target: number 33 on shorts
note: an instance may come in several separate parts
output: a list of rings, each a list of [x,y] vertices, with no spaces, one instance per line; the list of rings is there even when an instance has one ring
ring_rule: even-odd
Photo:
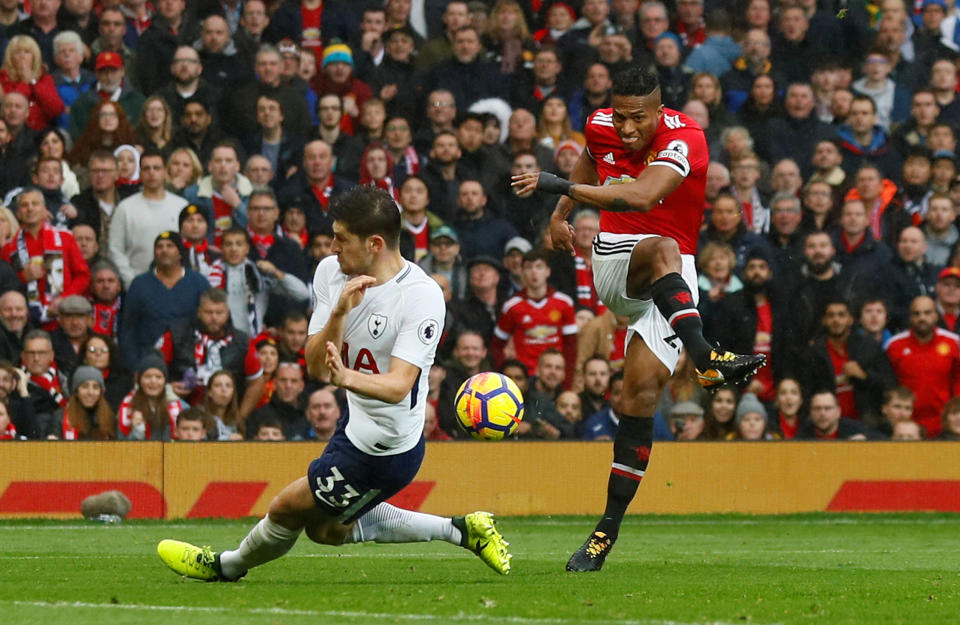
[[[344,481],[344,477],[335,465],[330,468],[330,475],[325,477],[316,476],[316,485],[315,496],[332,507],[341,509],[349,506],[355,498],[361,495],[354,487]]]

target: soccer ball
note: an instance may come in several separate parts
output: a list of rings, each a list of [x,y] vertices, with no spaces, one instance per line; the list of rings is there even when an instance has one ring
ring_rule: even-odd
[[[524,407],[522,393],[514,381],[505,375],[494,372],[482,372],[471,377],[463,383],[456,394],[455,405],[458,423],[462,430],[479,440],[496,441],[504,439],[514,433],[523,417]]]

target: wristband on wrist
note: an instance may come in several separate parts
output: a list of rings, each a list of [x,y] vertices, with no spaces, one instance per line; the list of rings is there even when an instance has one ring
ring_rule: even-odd
[[[537,189],[546,193],[569,196],[572,185],[573,186],[571,182],[548,172],[540,172],[537,182]]]

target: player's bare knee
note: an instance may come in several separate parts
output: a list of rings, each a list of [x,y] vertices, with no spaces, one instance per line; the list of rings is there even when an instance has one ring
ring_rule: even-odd
[[[659,237],[656,242],[655,253],[653,257],[653,274],[656,279],[673,272],[679,272],[682,267],[682,261],[679,247],[677,242],[673,238],[665,237]]]
[[[660,389],[647,386],[635,386],[631,389],[625,382],[623,389],[622,402],[628,414],[640,416],[647,416],[652,415],[655,410],[661,394]]]

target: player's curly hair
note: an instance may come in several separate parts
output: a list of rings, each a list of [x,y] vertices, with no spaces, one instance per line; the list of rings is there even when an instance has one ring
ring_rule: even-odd
[[[645,96],[652,93],[659,88],[659,83],[657,74],[640,65],[632,65],[617,73],[613,80],[612,96]]]
[[[383,237],[389,249],[396,249],[399,245],[399,241],[402,225],[400,211],[392,196],[387,192],[379,188],[362,186],[353,188],[336,199],[330,208],[329,215],[334,221],[338,221],[345,225],[350,232],[362,238],[366,238],[373,235],[379,235]]]

